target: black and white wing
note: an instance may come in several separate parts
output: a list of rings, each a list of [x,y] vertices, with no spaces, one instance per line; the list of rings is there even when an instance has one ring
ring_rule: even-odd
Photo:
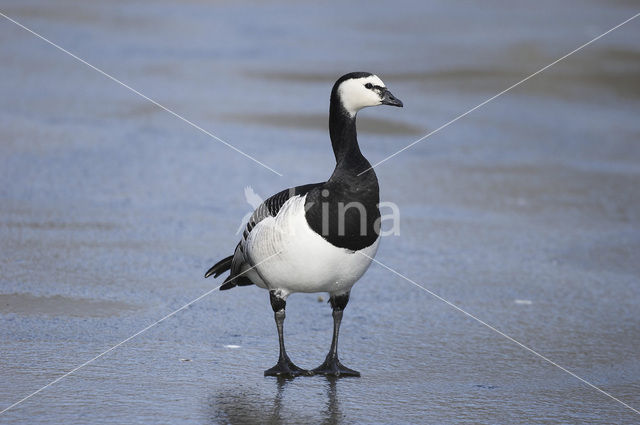
[[[244,286],[254,284],[245,271],[253,266],[246,259],[246,242],[249,235],[258,223],[268,217],[275,217],[286,202],[291,198],[295,196],[302,196],[306,194],[311,190],[323,184],[324,183],[314,183],[283,190],[268,198],[257,207],[249,219],[240,241],[236,246],[234,254],[222,260],[208,270],[204,277],[212,276],[216,277],[230,269],[230,274],[225,280],[223,284],[220,288],[222,290],[230,289],[236,286]]]

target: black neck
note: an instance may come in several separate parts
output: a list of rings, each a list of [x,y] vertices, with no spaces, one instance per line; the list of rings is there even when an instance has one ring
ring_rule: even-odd
[[[377,178],[373,170],[368,170],[371,166],[361,153],[357,141],[355,117],[350,115],[343,107],[336,92],[340,79],[332,92],[330,107],[330,136],[336,160],[336,167],[329,180],[307,194],[305,205],[305,216],[308,224],[314,231],[334,246],[355,251],[372,245],[379,237],[380,213],[378,209],[379,193]],[[352,208],[346,209],[345,205],[352,205],[357,204]]]
[[[358,146],[356,127],[356,116],[351,116],[343,107],[338,97],[334,94],[331,98],[329,120],[329,126],[330,136],[334,153],[336,160],[336,171],[340,170],[342,172],[356,175],[369,168],[370,164],[362,154]]]

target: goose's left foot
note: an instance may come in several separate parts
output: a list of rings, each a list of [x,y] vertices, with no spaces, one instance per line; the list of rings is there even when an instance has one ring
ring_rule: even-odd
[[[311,371],[314,374],[336,377],[346,376],[359,377],[360,373],[341,364],[338,357],[338,345],[339,331],[344,309],[349,301],[350,292],[339,295],[330,295],[330,302],[333,310],[334,328],[332,341],[330,350],[325,359],[324,363]]]
[[[338,358],[328,355],[323,364],[316,368],[310,371],[315,375],[321,375],[333,377],[360,377],[360,372],[349,368],[341,364]]]

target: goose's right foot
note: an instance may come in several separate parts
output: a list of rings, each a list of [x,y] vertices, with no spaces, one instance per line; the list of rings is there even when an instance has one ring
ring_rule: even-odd
[[[288,357],[284,358],[281,358],[275,366],[271,368],[264,371],[264,376],[273,376],[285,378],[292,378],[298,376],[310,376],[312,373],[295,365]]]

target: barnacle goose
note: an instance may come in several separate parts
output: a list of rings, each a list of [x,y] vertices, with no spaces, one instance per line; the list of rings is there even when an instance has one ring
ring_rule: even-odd
[[[264,201],[252,214],[233,255],[221,260],[206,272],[205,277],[216,276],[231,270],[220,290],[254,284],[268,290],[278,332],[280,352],[277,364],[264,372],[265,376],[291,377],[300,375],[359,376],[359,372],[343,366],[338,359],[337,348],[339,330],[344,308],[348,302],[351,288],[367,269],[378,248],[380,222],[378,181],[375,173],[359,149],[356,132],[356,114],[363,107],[382,105],[403,106],[402,102],[391,94],[379,77],[370,73],[356,72],[344,75],[337,80],[331,92],[329,122],[330,137],[336,160],[335,170],[327,181],[285,189]],[[286,299],[293,292],[328,292],[333,313],[334,327],[331,348],[323,364],[315,369],[308,371],[296,366],[286,354],[283,335]]]

